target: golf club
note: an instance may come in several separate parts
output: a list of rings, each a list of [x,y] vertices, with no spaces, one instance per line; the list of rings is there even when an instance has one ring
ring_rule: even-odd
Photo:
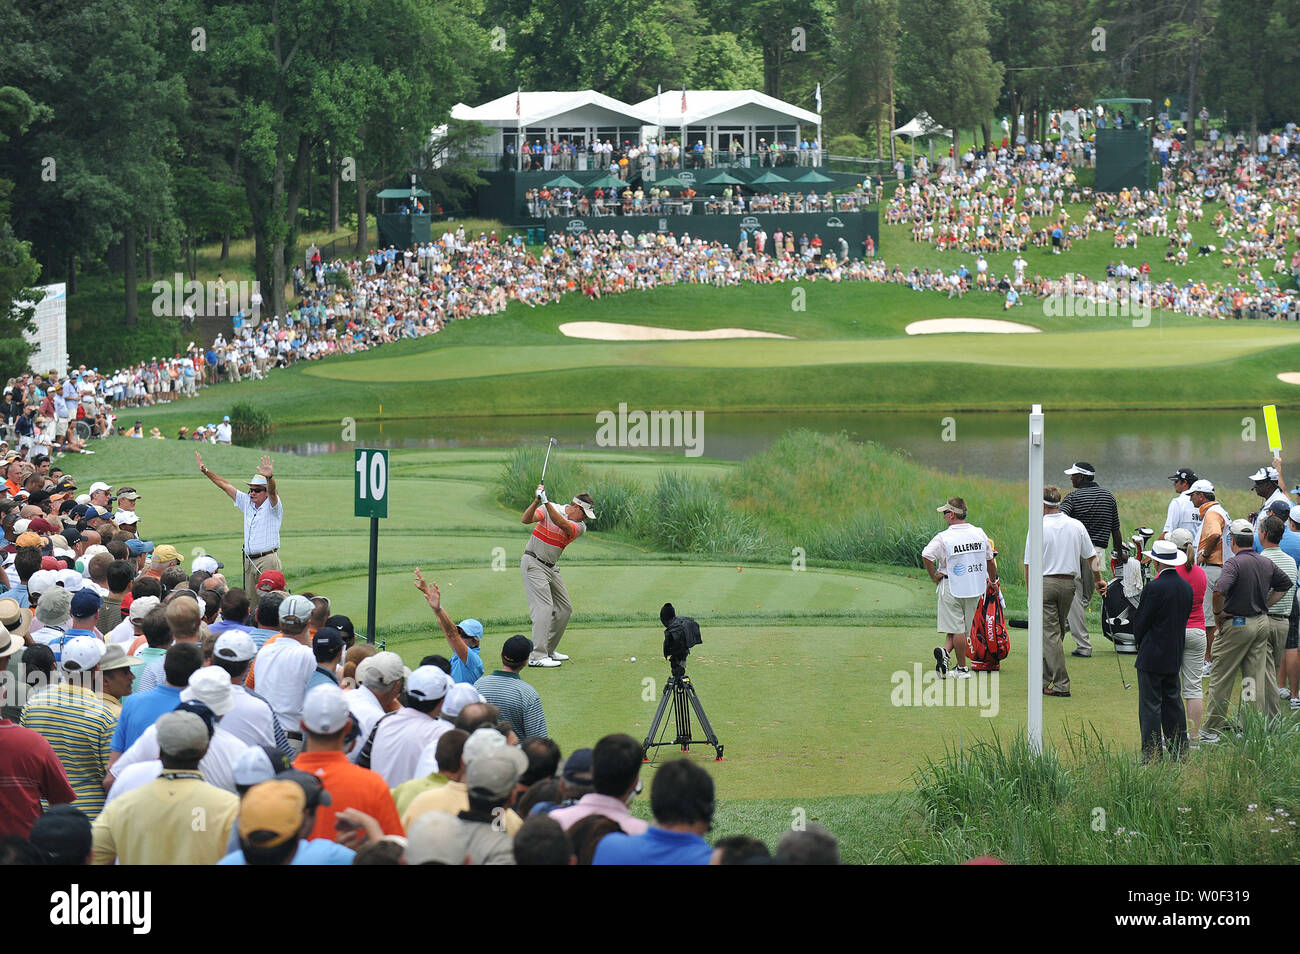
[[[1118,652],[1116,652],[1115,656],[1121,677],[1121,681],[1125,690],[1128,690],[1132,687],[1127,682],[1124,676]]]
[[[552,447],[557,446],[558,442],[553,436],[548,439],[548,444],[542,472],[541,482],[544,487],[545,475],[550,453]]]

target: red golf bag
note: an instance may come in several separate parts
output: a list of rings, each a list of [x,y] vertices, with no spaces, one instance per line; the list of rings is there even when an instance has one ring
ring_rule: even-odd
[[[976,671],[996,671],[1000,669],[1000,661],[1009,655],[1010,646],[1007,626],[1001,598],[996,586],[991,585],[977,605],[974,624],[967,638],[967,652],[970,668]]]

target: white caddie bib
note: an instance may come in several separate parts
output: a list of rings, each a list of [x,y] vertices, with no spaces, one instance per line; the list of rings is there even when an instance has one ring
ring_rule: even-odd
[[[950,594],[958,598],[981,596],[985,593],[988,585],[987,560],[990,554],[988,540],[982,529],[972,525],[951,527],[940,533],[947,552],[947,572]]]

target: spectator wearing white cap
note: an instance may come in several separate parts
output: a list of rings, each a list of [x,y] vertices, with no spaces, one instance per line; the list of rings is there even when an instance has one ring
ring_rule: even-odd
[[[62,763],[70,784],[77,795],[77,808],[93,820],[104,807],[104,780],[109,764],[111,742],[118,718],[94,690],[91,681],[105,650],[104,644],[92,637],[81,637],[69,642],[64,651],[61,667],[64,677],[75,674],[79,677],[48,686],[29,696],[21,714],[22,725],[41,734],[51,746]]]
[[[458,717],[465,706],[475,703],[482,703],[486,701],[474,686],[467,683],[455,683],[447,693],[439,717],[453,727],[456,723]],[[425,747],[417,764],[414,777],[416,781],[438,771],[439,763],[436,756],[437,741]]]
[[[99,666],[102,682],[101,700],[117,715],[121,715],[121,700],[130,694],[140,662],[132,657],[128,656],[120,644],[106,644]]]
[[[1263,499],[1263,503],[1253,522],[1253,532],[1258,533],[1260,523],[1273,503],[1279,501],[1290,506],[1291,502],[1284,489],[1280,486],[1281,474],[1277,466],[1266,466],[1261,467],[1247,478],[1252,482],[1252,488],[1257,496]]]
[[[439,717],[444,699],[453,684],[451,677],[436,666],[428,665],[415,669],[408,679],[402,707],[378,720],[372,729],[357,760],[358,765],[371,768],[384,778],[390,789],[415,778],[417,765],[423,750],[453,726]]]
[[[222,857],[239,808],[238,796],[208,783],[198,765],[208,750],[208,730],[202,718],[190,712],[171,712],[158,719],[157,740],[161,756],[161,775],[149,783],[114,800],[94,822],[94,863],[213,865]],[[201,817],[203,825],[194,824]]]
[[[399,654],[389,651],[384,651],[363,660],[356,669],[357,688],[346,693],[347,703],[359,730],[360,738],[354,755],[358,754],[375,723],[387,713],[394,711],[400,706],[399,698],[408,672]]]
[[[249,745],[275,748],[290,757],[294,754],[281,723],[269,702],[245,686],[244,677],[258,650],[250,634],[239,630],[230,630],[219,635],[213,647],[212,668],[223,670],[231,681],[234,694],[234,705],[223,719],[222,728]]]
[[[1139,719],[1143,764],[1158,759],[1166,749],[1175,757],[1181,757],[1188,744],[1185,712],[1180,692],[1179,674],[1182,668],[1186,632],[1194,599],[1194,588],[1177,573],[1176,568],[1186,563],[1186,554],[1173,541],[1161,540],[1151,545],[1150,558],[1161,566],[1158,575],[1145,586],[1132,625],[1138,652],[1134,667],[1137,674]]]
[[[181,692],[181,702],[202,702],[213,714],[215,723],[207,750],[200,764],[206,781],[230,792],[235,792],[234,765],[249,746],[224,728],[221,723],[234,706],[234,692],[227,675],[218,667],[204,667],[191,674],[187,688]],[[156,723],[147,728],[113,766],[109,776],[118,777],[129,765],[160,758]]]
[[[386,835],[404,835],[397,811],[388,787],[379,774],[350,762],[343,750],[352,719],[343,691],[335,686],[319,686],[308,693],[303,705],[301,727],[305,742],[304,751],[294,761],[295,768],[318,776],[331,796],[331,804],[318,810],[316,824],[311,837],[332,838],[335,833],[335,816],[346,809],[355,808],[376,820]]]
[[[160,606],[161,602],[157,596],[136,596],[124,619],[105,636],[106,642],[110,644],[122,645],[128,654],[150,662],[163,656],[171,641],[170,628],[166,626],[165,612],[161,614],[162,624],[157,633],[157,648],[150,642],[144,624],[149,614]]]
[[[316,667],[316,659],[309,644],[307,621],[314,608],[312,602],[304,596],[294,595],[282,601],[279,608],[281,636],[273,641],[268,640],[256,656],[257,686],[260,695],[272,705],[294,750],[301,752],[304,740],[299,724],[302,718],[304,698],[310,678]]]
[[[1166,521],[1160,539],[1169,539],[1174,530],[1181,527],[1191,533],[1194,539],[1199,536],[1201,523],[1200,513],[1189,497],[1189,491],[1192,485],[1197,482],[1198,477],[1190,467],[1181,466],[1169,478],[1173,483],[1174,495],[1168,507]]]
[[[249,480],[247,493],[238,490],[228,481],[205,467],[200,454],[195,452],[200,472],[225,492],[244,515],[243,551],[244,589],[253,593],[259,575],[269,570],[283,571],[278,553],[280,546],[280,531],[283,519],[283,508],[273,471],[273,463],[269,456],[262,457],[255,476]]]

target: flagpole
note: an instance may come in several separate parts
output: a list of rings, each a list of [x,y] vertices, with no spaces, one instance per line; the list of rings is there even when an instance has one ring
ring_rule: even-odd
[[[817,111],[818,115],[817,132],[817,138],[818,148],[814,151],[813,162],[814,166],[822,165],[821,158],[825,151],[825,144],[822,132],[822,100],[820,86],[820,82],[818,82],[816,90]]]
[[[517,111],[517,140],[516,144],[517,162],[517,172],[522,172],[522,158],[524,145],[523,141],[523,131],[521,101],[521,94],[522,88],[520,84],[517,90],[516,113]]]

